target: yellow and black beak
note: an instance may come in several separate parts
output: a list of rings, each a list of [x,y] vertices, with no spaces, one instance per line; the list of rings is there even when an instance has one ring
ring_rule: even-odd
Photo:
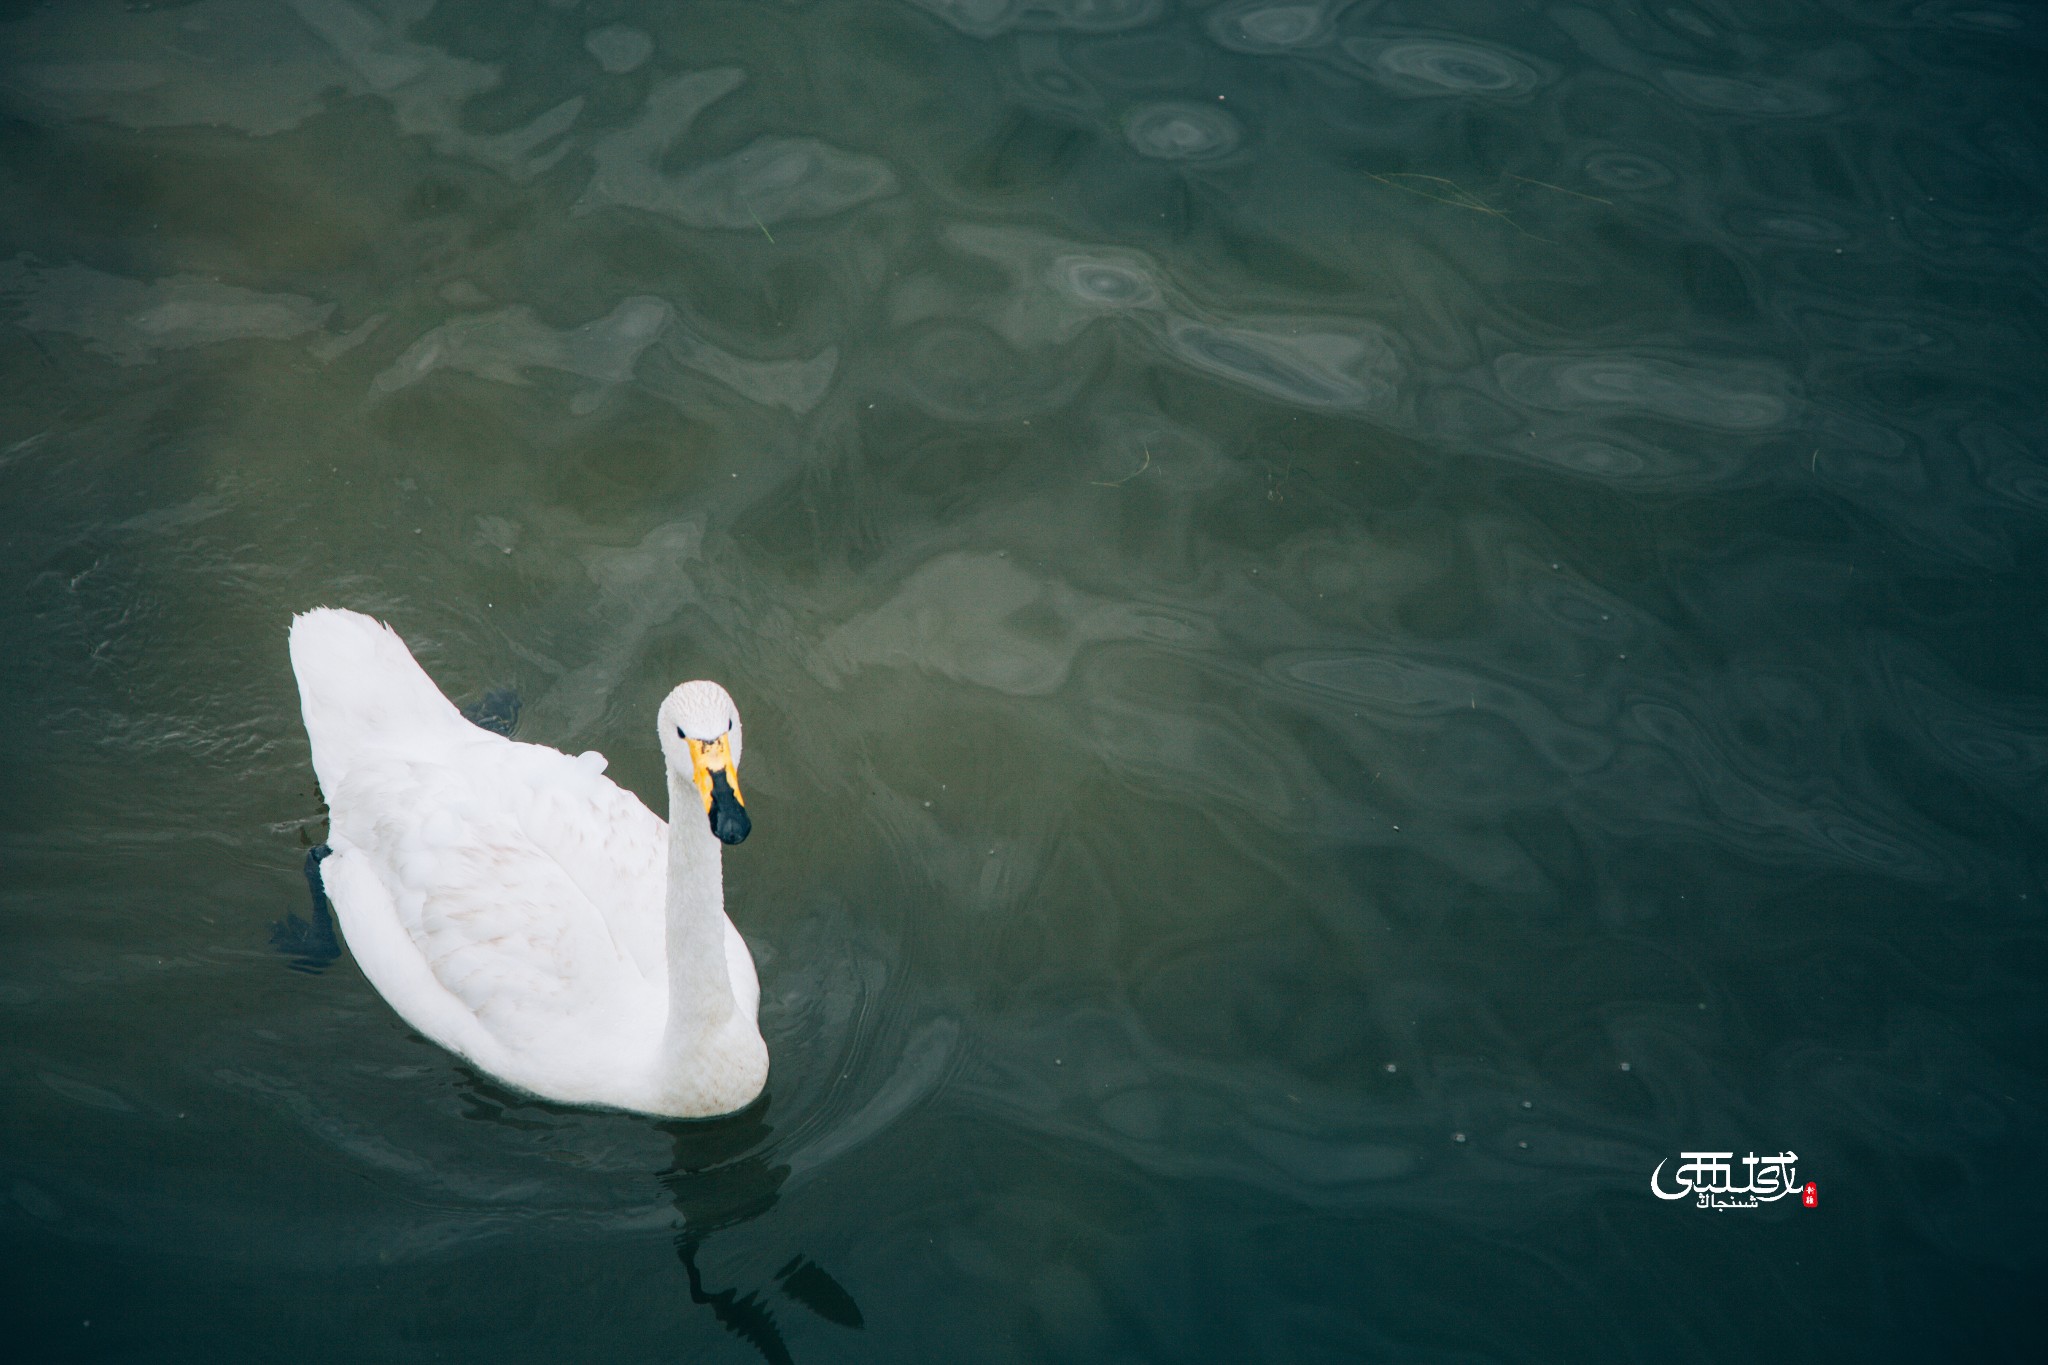
[[[709,741],[687,740],[693,763],[693,780],[715,836],[727,845],[737,845],[748,836],[751,826],[740,792],[727,735]]]

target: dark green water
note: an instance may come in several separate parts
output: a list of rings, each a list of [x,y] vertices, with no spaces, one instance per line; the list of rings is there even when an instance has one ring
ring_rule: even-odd
[[[2048,568],[2043,359],[2048,14],[2011,0],[1649,4],[947,0],[729,4],[465,0],[86,1],[0,10],[0,1351],[17,1360],[1474,1361],[2031,1358],[2043,1261]],[[660,801],[652,707],[681,678],[721,679],[744,711],[753,839],[726,859],[730,909],[760,960],[771,1091],[747,1116],[691,1126],[526,1102],[409,1032],[350,962],[297,971],[271,926],[310,909],[300,863],[324,830],[283,643],[290,613],[325,602],[388,618],[458,701],[517,687],[523,739],[609,754],[615,778]],[[1649,1188],[1693,1150],[1795,1155],[1819,1202],[1708,1210]]]

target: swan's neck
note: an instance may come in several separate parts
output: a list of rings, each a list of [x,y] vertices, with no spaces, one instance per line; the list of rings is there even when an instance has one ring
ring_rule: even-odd
[[[708,1037],[720,1031],[735,1012],[726,948],[722,882],[722,845],[709,829],[695,785],[671,771],[669,775],[669,852],[666,892],[666,945],[669,1005],[666,1034],[671,1055],[700,1048]]]

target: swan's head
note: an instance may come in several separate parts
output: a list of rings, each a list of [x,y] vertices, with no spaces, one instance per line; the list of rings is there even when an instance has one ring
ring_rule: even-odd
[[[746,838],[752,827],[741,797],[737,773],[741,752],[741,726],[734,702],[722,687],[711,681],[690,681],[675,688],[663,702],[658,713],[659,736],[670,772],[688,778],[700,798],[712,833],[726,844],[737,844]]]

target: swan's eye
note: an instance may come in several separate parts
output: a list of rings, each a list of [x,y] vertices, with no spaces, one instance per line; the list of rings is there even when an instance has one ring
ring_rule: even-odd
[[[684,729],[678,725],[676,732],[679,738],[687,739]]]

